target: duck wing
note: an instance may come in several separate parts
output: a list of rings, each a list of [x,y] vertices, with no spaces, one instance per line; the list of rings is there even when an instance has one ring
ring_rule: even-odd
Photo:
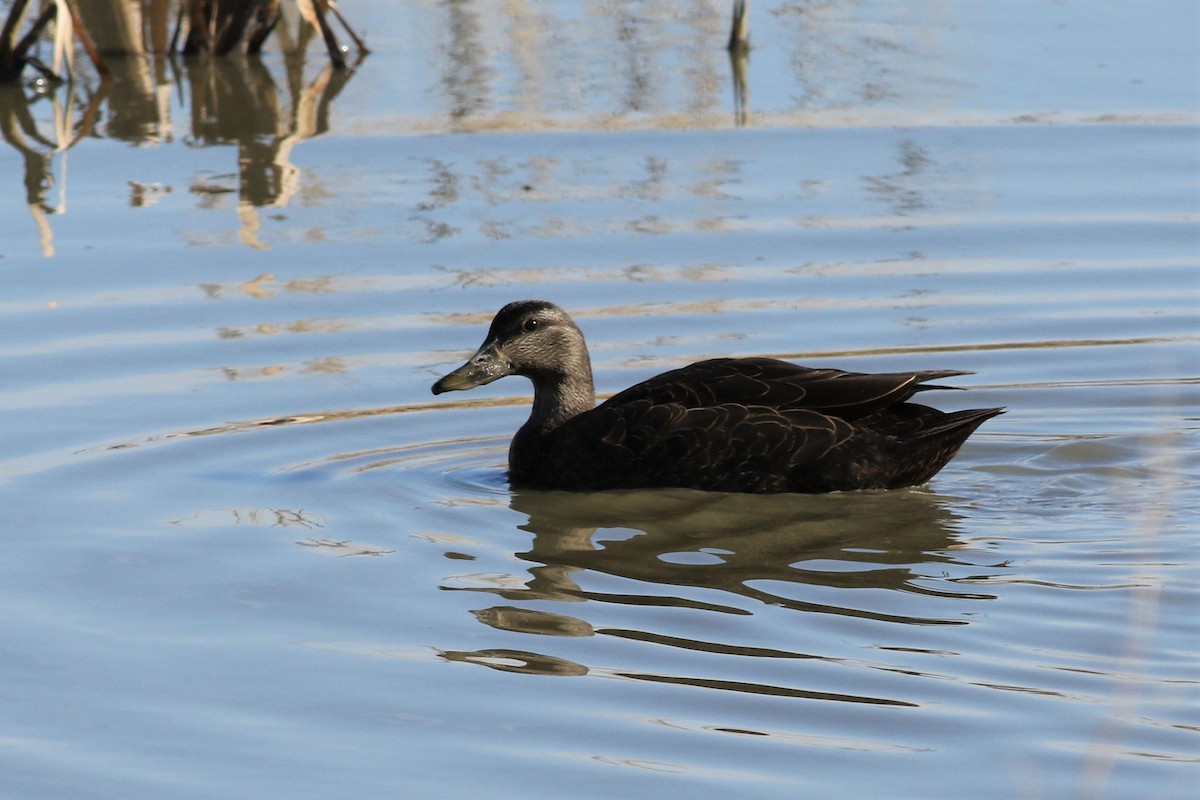
[[[691,409],[715,406],[728,403],[761,406],[778,409],[804,409],[822,412],[848,420],[854,420],[905,401],[919,391],[950,388],[928,382],[971,373],[957,370],[938,370],[874,374],[847,372],[835,369],[813,369],[772,358],[718,358],[699,362],[658,375],[621,392],[606,401],[601,407],[646,401],[656,404],[676,404]]]
[[[796,485],[796,472],[820,473],[819,463],[857,433],[852,425],[843,420],[806,409],[784,409],[728,403],[691,408],[679,403],[657,403],[645,399],[601,406],[573,418],[550,433],[531,459],[510,460],[510,472],[515,482],[570,489],[681,487],[737,492],[828,491]]]
[[[600,407],[572,418],[531,447],[515,447],[510,456],[510,476],[516,484],[575,490],[677,487],[730,492],[821,492],[907,486],[926,482],[943,467],[975,429],[1002,409],[979,409],[948,413],[905,402],[855,422],[809,409],[786,409],[729,403],[693,408],[676,403],[655,403],[645,399]]]

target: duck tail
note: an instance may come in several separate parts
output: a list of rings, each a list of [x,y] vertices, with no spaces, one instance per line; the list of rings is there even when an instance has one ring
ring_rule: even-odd
[[[981,424],[989,419],[1006,412],[1003,407],[982,409],[971,409],[948,413],[934,425],[920,431],[913,436],[913,441],[917,441],[940,437],[944,437],[962,442],[974,432]]]
[[[940,390],[947,390],[962,391],[963,387],[929,383],[927,381],[937,380],[974,374],[971,370],[929,370],[916,373],[917,384],[913,389],[914,393],[923,391]]]

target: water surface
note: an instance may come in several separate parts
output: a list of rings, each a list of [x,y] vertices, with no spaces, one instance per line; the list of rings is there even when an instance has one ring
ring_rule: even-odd
[[[350,76],[325,72],[319,48],[286,62],[275,43],[263,62],[120,61],[115,86],[5,88],[0,166],[0,333],[4,560],[0,560],[0,787],[9,798],[460,796],[500,792],[599,798],[685,792],[768,799],[808,794],[899,797],[1189,797],[1200,757],[1200,567],[1198,134],[1195,6],[1163,1],[1149,15],[1120,4],[753,3],[751,58],[740,74],[723,49],[728,9],[719,3],[489,5],[469,2],[345,8],[374,51]],[[434,399],[428,387],[475,348],[496,308],[524,296],[551,299],[571,311],[588,337],[602,394],[703,356],[768,355],[853,370],[968,369],[961,392],[930,398],[944,408],[1006,406],[928,486],[898,492],[755,498],[670,490],[577,495],[509,490],[503,471],[508,438],[527,415],[528,385],[517,379]]]

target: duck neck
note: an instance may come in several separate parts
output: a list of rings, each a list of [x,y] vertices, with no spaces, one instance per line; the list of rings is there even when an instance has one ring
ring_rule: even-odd
[[[540,434],[548,433],[575,416],[592,408],[595,403],[594,386],[590,366],[586,361],[581,365],[576,363],[573,369],[564,372],[534,376],[534,398],[530,417],[525,427],[530,431]]]

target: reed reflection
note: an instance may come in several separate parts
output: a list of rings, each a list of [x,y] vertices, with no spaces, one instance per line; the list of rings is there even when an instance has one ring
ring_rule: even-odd
[[[73,86],[61,92],[45,94],[38,91],[27,96],[22,87],[14,83],[0,83],[0,137],[22,156],[25,203],[37,227],[39,243],[43,256],[54,256],[55,250],[49,215],[66,212],[67,167],[65,153],[81,139],[91,135],[104,94],[103,89],[82,98]],[[39,104],[50,104],[52,111],[52,123],[39,123],[32,108]],[[54,159],[61,154],[58,178],[54,174]],[[60,191],[54,203],[48,197],[55,186]]]
[[[349,74],[327,65],[305,88],[300,86],[298,74],[289,75],[290,103],[285,104],[269,71],[260,60],[249,58],[200,58],[185,61],[185,76],[191,91],[191,142],[204,146],[235,145],[238,149],[238,194],[240,204],[254,206],[284,205],[298,189],[299,170],[289,161],[291,148],[300,141],[320,135],[328,130],[331,103],[347,82]]]
[[[284,207],[300,189],[300,170],[289,161],[294,145],[329,131],[332,104],[353,74],[328,64],[306,83],[303,60],[288,60],[285,91],[281,91],[267,66],[260,59],[235,55],[223,58],[200,56],[183,60],[135,56],[109,57],[108,64],[116,80],[102,83],[93,94],[77,85],[62,85],[28,93],[17,83],[0,84],[0,137],[23,156],[26,203],[37,225],[43,255],[54,256],[53,233],[49,216],[66,210],[66,150],[97,132],[110,139],[139,144],[170,144],[175,139],[171,97],[175,92],[190,99],[189,145],[237,147],[236,184],[198,180],[189,189],[205,203],[215,195],[236,193],[241,241],[252,247],[266,249],[259,237],[259,207]],[[133,184],[132,206],[146,204],[140,185]],[[53,203],[47,196],[55,185],[62,195]],[[53,176],[52,163],[59,153],[60,176]],[[49,116],[38,104],[52,106]]]
[[[731,28],[727,48],[729,54],[733,89],[735,124],[740,127],[745,126],[748,120],[748,96],[749,90],[747,76],[750,46],[749,21],[749,10],[747,0],[737,0],[733,3]]]
[[[748,48],[730,48],[729,54],[733,95],[734,121],[737,127],[745,127],[749,120],[749,88],[747,75],[748,69],[749,55]]]

